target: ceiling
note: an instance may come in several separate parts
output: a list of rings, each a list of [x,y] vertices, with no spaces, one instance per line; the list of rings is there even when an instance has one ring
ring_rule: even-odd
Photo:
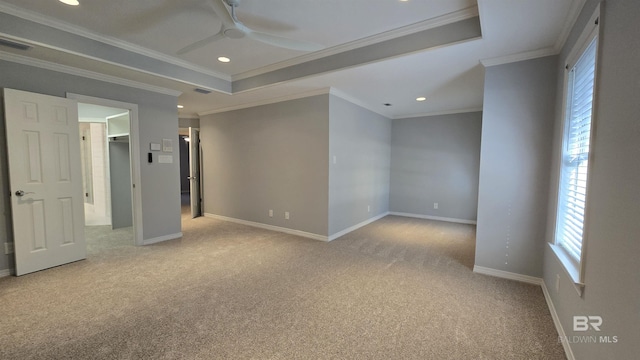
[[[65,5],[56,0],[0,0],[0,37],[33,45],[33,50],[23,51],[0,47],[0,59],[19,61],[25,58],[56,63],[109,77],[123,78],[130,83],[180,92],[181,116],[188,117],[330,91],[353,102],[392,118],[480,109],[482,105],[484,69],[480,61],[490,59],[495,63],[558,53],[584,0],[324,0],[241,0],[237,12],[238,19],[252,29],[284,37],[322,44],[326,49],[308,53],[267,45],[246,37],[241,39],[221,39],[182,55],[176,55],[179,49],[218,32],[222,24],[211,5],[212,0],[113,0],[107,1],[83,0],[75,7]],[[195,93],[194,88],[213,90],[209,95]],[[220,56],[230,57],[231,63],[222,63],[216,60]],[[415,102],[417,96],[428,97],[424,102]]]

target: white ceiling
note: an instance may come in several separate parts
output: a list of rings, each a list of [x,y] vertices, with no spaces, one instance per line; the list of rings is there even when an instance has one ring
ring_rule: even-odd
[[[81,6],[71,7],[54,0],[0,0],[0,11],[12,14],[72,32],[114,43],[128,49],[227,81],[245,78],[284,66],[312,60],[341,51],[341,46],[366,38],[374,42],[397,29],[420,29],[420,24],[475,9],[476,0],[411,0],[404,2],[397,0],[242,0],[237,14],[240,20],[256,30],[294,39],[305,40],[325,45],[327,50],[311,54],[269,46],[246,38],[237,40],[224,39],[182,56],[175,55],[177,50],[191,43],[216,33],[221,25],[208,2],[217,0],[112,0],[108,1],[80,0]],[[186,81],[143,69],[123,68],[118,64],[102,62],[94,56],[90,59],[75,51],[66,51],[59,46],[39,47],[20,55],[69,65],[184,92],[178,100],[186,107],[179,114],[186,116],[273,101],[329,88],[336,89],[338,94],[375,111],[395,118],[422,114],[481,108],[484,72],[479,60],[503,57],[522,53],[551,54],[557,52],[575,15],[585,0],[477,0],[483,38],[424,50],[373,62],[294,79],[230,95],[219,91],[204,95],[193,92],[193,81]],[[223,64],[214,59],[222,55],[232,58],[231,63]],[[416,96],[426,96],[428,100],[419,104],[415,101]],[[0,35],[16,39],[16,34],[4,34],[0,30]],[[27,37],[17,40],[36,43]],[[385,107],[382,103],[392,103],[392,107]]]

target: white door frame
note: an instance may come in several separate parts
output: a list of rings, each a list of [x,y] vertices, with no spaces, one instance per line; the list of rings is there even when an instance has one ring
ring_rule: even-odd
[[[200,128],[189,127],[189,136],[190,140],[189,145],[189,166],[190,194],[191,212],[192,218],[203,216],[202,205],[202,166],[201,168],[202,160],[202,154],[200,144]]]
[[[133,187],[132,193],[134,241],[135,245],[144,245],[143,237],[141,183],[139,131],[138,108],[138,104],[127,103],[114,100],[100,98],[71,93],[66,93],[67,98],[74,99],[81,103],[85,103],[123,109],[129,110],[130,116],[130,133],[129,137],[131,154],[131,174]]]

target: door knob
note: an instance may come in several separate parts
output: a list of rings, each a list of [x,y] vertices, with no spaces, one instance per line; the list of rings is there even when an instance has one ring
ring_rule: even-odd
[[[15,195],[19,197],[21,197],[27,194],[33,194],[33,192],[24,192],[23,190],[19,190],[15,192]]]

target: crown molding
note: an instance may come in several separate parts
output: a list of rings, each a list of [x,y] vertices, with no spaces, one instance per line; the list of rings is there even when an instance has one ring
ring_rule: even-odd
[[[556,55],[559,53],[552,47],[551,47],[525,52],[499,57],[481,60],[480,62],[484,67],[488,67],[506,64],[534,59],[549,56]]]
[[[26,20],[31,21],[63,31],[81,36],[89,39],[107,44],[141,55],[165,62],[207,75],[219,78],[226,81],[233,81],[230,75],[214,71],[174,57],[142,47],[119,39],[95,33],[85,28],[73,25],[47,16],[23,9],[13,5],[0,1],[0,11]]]
[[[197,113],[200,117],[208,115],[232,111],[277,103],[309,97],[331,93],[329,88],[322,88],[320,89],[305,92],[267,99],[253,102],[249,102],[227,107],[201,112]]]
[[[390,119],[394,118],[390,114],[382,112],[378,110],[373,108],[369,105],[356,98],[349,95],[337,89],[332,87],[329,91],[330,94],[340,98],[353,104],[380,115]]]
[[[230,95],[233,94],[229,91],[189,81],[160,73],[150,71],[140,68],[134,67],[121,63],[110,61],[90,55],[73,51],[48,44],[30,40],[29,39],[12,36],[2,35],[3,37],[26,43],[43,48],[49,49],[80,57],[87,59],[94,60],[98,62],[111,65],[138,72],[166,79],[195,87],[218,92]],[[119,79],[124,80],[123,78],[117,77],[113,77]],[[133,80],[133,83],[141,83]],[[108,77],[110,75],[104,75]],[[89,71],[91,73],[95,72]]]
[[[42,60],[0,51],[0,60],[12,62],[68,74],[125,86],[176,97],[182,94],[182,92],[170,89],[155,86],[135,81],[90,71]]]
[[[576,23],[581,12],[584,7],[586,0],[573,0],[570,10],[566,18],[568,21],[565,22],[563,27],[557,40],[553,47],[556,53],[560,53],[566,42],[569,36],[571,31]]]
[[[241,80],[303,63],[370,45],[434,28],[442,26],[478,16],[479,12],[477,6],[473,6],[468,8],[443,15],[420,22],[350,42],[307,54],[259,68],[236,74],[231,77],[232,81]]]
[[[425,117],[438,116],[456,114],[476,112],[482,112],[484,107],[473,107],[471,108],[458,109],[450,110],[440,111],[416,114],[404,116],[396,116],[392,118],[394,120],[414,118]]]
[[[335,88],[329,88],[327,87],[314,90],[268,99],[247,103],[232,106],[198,113],[198,116],[202,116],[238,110],[277,103],[304,98],[327,94],[333,95],[360,107],[385,117],[391,118],[391,116],[374,109],[367,104]]]

